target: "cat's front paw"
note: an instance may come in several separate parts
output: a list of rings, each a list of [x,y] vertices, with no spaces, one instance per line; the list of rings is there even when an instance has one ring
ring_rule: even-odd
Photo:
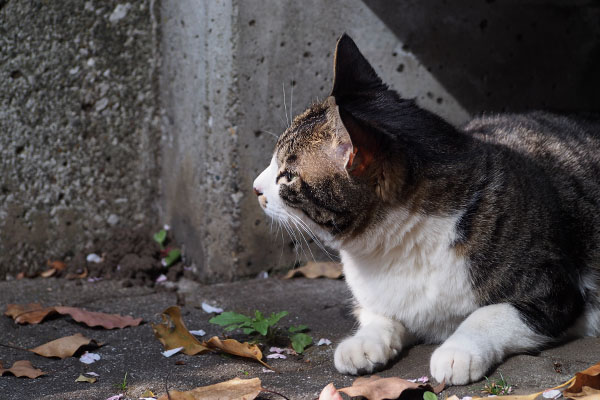
[[[389,360],[397,355],[397,350],[392,348],[380,339],[370,336],[354,336],[346,339],[338,345],[335,351],[334,362],[336,369],[341,373],[355,375],[371,373],[376,369],[384,366]]]
[[[447,384],[456,385],[464,385],[481,379],[491,366],[491,362],[477,347],[463,343],[454,343],[449,340],[436,350],[434,352],[431,358],[430,365],[431,375],[439,382],[445,381]]]

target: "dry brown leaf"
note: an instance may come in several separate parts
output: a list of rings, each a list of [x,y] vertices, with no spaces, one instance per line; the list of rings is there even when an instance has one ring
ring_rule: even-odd
[[[234,378],[234,379],[216,384],[197,388],[192,390],[183,392],[177,391],[169,391],[169,393],[162,396],[157,400],[168,400],[169,398],[173,400],[252,400],[262,391],[261,382],[259,378],[246,379]]]
[[[76,382],[96,383],[97,379],[96,377],[89,377],[85,376],[82,374],[80,374],[78,378],[74,381]]]
[[[69,280],[78,279],[83,279],[87,277],[88,275],[88,271],[87,267],[84,267],[83,272],[79,273],[81,274],[73,273],[68,273],[65,278]]]
[[[274,369],[262,360],[262,353],[257,345],[252,345],[246,342],[242,343],[233,339],[227,339],[222,341],[216,335],[204,343],[207,347],[214,349],[218,349],[229,354],[249,358],[256,360],[266,367],[273,370]]]
[[[181,317],[181,313],[180,308],[176,306],[172,306],[163,311],[161,315],[164,323],[158,324],[151,324],[156,337],[163,345],[166,351],[183,346],[183,353],[189,355],[193,355],[210,351],[208,347],[198,341],[187,329]]]
[[[47,260],[47,266],[56,270],[56,271],[60,271],[64,270],[67,266],[64,262],[56,260],[54,261]]]
[[[32,324],[36,324],[40,322],[49,315],[56,313],[64,315],[69,315],[74,319],[91,327],[101,326],[106,329],[122,328],[130,326],[138,326],[142,321],[141,317],[135,319],[130,316],[122,316],[118,315],[87,311],[76,307],[64,307],[60,306],[52,307],[44,307],[38,303],[32,303],[27,305],[9,304],[4,314],[11,317],[18,323],[23,324],[27,323]]]
[[[301,267],[290,270],[284,277],[284,279],[289,279],[296,276],[301,275],[307,278],[312,279],[323,277],[333,279],[339,279],[343,275],[342,264],[335,262],[313,262],[309,261],[307,264]]]
[[[29,350],[30,351],[45,357],[57,357],[63,359],[72,356],[83,346],[97,343],[94,340],[86,338],[82,334],[78,333],[77,334],[57,339],[44,344]]]
[[[582,391],[578,393],[577,397],[571,395],[571,396],[566,395],[566,397],[578,400],[599,400],[600,398],[600,390],[598,389],[591,388],[587,386],[583,386],[581,390]]]
[[[0,376],[1,376],[8,372],[12,374],[17,377],[27,377],[33,379],[45,374],[47,374],[39,369],[34,368],[30,362],[31,361],[22,360],[18,361],[15,361],[11,368],[7,369],[4,369],[0,361]]]
[[[574,381],[571,384],[565,391],[563,394],[566,397],[579,397],[583,396],[582,392],[582,388],[585,386],[590,387],[588,388],[599,390],[600,388],[600,362],[582,371],[576,373]]]
[[[52,276],[58,271],[54,268],[50,268],[50,269],[44,271],[40,273],[40,276],[44,278],[47,278]]]
[[[352,397],[361,396],[365,397],[370,400],[396,399],[406,390],[418,390],[423,392],[428,391],[438,393],[444,388],[444,383],[440,384],[434,390],[430,385],[411,382],[397,377],[384,378],[374,375],[367,378],[359,377],[353,383],[351,387],[344,388],[337,390]]]
[[[8,304],[5,313],[5,315],[14,319],[16,323],[23,324],[29,323],[30,324],[36,324],[41,322],[45,317],[54,312],[54,307],[44,307],[38,303],[31,303],[29,304]]]
[[[21,280],[25,278],[25,273],[22,271],[17,274],[15,279],[17,280]]]
[[[333,383],[329,383],[328,385],[324,387],[319,396],[318,400],[343,400],[343,399],[340,394],[335,387]]]

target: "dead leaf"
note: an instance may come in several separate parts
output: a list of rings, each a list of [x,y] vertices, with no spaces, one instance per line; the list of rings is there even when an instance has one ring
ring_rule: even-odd
[[[53,276],[57,271],[56,269],[52,268],[49,269],[44,271],[40,273],[40,276],[44,278],[47,278]]]
[[[262,390],[260,378],[245,379],[235,378],[234,379],[216,384],[202,387],[198,387],[192,390],[183,392],[177,391],[169,391],[169,393],[162,396],[157,400],[169,400],[167,399],[177,400],[253,400]]]
[[[98,345],[94,340],[86,338],[82,334],[78,333],[77,334],[57,339],[44,344],[29,350],[30,351],[45,357],[57,357],[63,359],[72,356],[83,346],[92,344],[93,345]]]
[[[335,262],[313,262],[309,261],[307,264],[301,267],[290,270],[284,277],[284,279],[289,279],[296,276],[301,275],[307,278],[312,279],[324,277],[332,279],[339,279],[343,275],[342,264]]]
[[[600,390],[600,362],[582,371],[576,373],[574,381],[571,384],[563,393],[564,397],[576,397],[580,398],[585,395],[583,392],[583,387],[586,386],[592,389]]]
[[[56,260],[54,261],[47,260],[47,266],[56,270],[56,271],[60,271],[64,270],[67,266],[64,262]]]
[[[216,335],[204,343],[207,347],[214,349],[218,349],[227,353],[256,360],[269,369],[274,369],[262,360],[262,353],[257,345],[252,345],[246,342],[242,343],[233,339],[227,339],[222,341]]]
[[[81,374],[80,374],[78,378],[74,381],[79,382],[95,383],[97,380],[97,378],[93,377],[87,377]]]
[[[83,271],[79,274],[75,273],[68,273],[65,278],[69,280],[78,279],[83,279],[87,277],[88,275],[88,271],[87,267],[84,267]]]
[[[332,382],[328,384],[328,385],[324,387],[319,396],[318,400],[343,400],[343,399],[340,394],[336,389]]]
[[[7,369],[4,369],[0,361],[0,376],[4,375],[4,374],[9,372],[17,377],[26,377],[34,379],[47,373],[33,367],[30,361],[24,360],[15,361],[11,368]]]
[[[370,400],[396,399],[406,390],[418,390],[423,392],[428,391],[439,393],[446,384],[443,383],[433,388],[428,384],[421,384],[395,377],[388,378],[384,378],[374,375],[367,378],[359,377],[353,383],[351,387],[344,388],[337,390],[352,397],[361,396],[365,397]]]
[[[172,306],[163,311],[161,315],[164,323],[158,324],[151,324],[156,337],[163,345],[166,351],[183,346],[183,353],[189,355],[193,355],[210,351],[208,347],[198,341],[187,329],[181,317],[181,313],[180,308],[176,306]]]
[[[41,322],[49,315],[56,313],[64,315],[69,315],[74,319],[91,327],[101,326],[106,329],[122,328],[130,326],[136,326],[143,322],[141,318],[134,319],[130,316],[124,316],[88,311],[74,307],[64,307],[60,306],[52,307],[44,307],[38,303],[33,303],[25,305],[13,304],[8,304],[4,315],[11,317],[18,323],[23,324],[27,323],[32,324],[36,324]]]
[[[591,388],[587,386],[583,386],[581,390],[582,391],[578,393],[577,397],[570,395],[565,394],[565,398],[566,397],[578,400],[599,400],[600,398],[600,390],[598,389]]]
[[[16,280],[21,280],[25,278],[25,274],[22,270],[22,272],[19,272],[16,276]]]

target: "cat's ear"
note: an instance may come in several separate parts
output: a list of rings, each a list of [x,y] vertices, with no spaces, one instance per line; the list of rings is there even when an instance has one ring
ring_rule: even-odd
[[[348,35],[344,33],[337,42],[334,59],[334,79],[333,88],[330,95],[335,97],[339,101],[346,97],[374,91],[386,90],[387,87],[378,76],[373,68],[359,50],[356,44]]]
[[[376,158],[380,145],[376,140],[375,136],[371,134],[357,121],[348,113],[343,111],[337,106],[335,98],[331,96],[326,99],[328,107],[328,118],[334,132],[333,150],[336,158],[340,164],[344,165],[349,174],[359,177],[363,175],[371,165]]]

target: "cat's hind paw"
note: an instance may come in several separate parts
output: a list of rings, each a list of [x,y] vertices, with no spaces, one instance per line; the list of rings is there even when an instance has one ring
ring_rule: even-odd
[[[431,358],[430,365],[431,375],[439,382],[445,381],[447,384],[456,385],[464,385],[481,379],[491,366],[489,361],[480,353],[477,348],[462,344],[446,342],[434,352]]]
[[[344,374],[359,375],[370,373],[386,365],[389,360],[397,355],[397,350],[392,348],[380,339],[369,336],[353,336],[342,341],[335,350],[334,361],[335,366],[338,371]]]

